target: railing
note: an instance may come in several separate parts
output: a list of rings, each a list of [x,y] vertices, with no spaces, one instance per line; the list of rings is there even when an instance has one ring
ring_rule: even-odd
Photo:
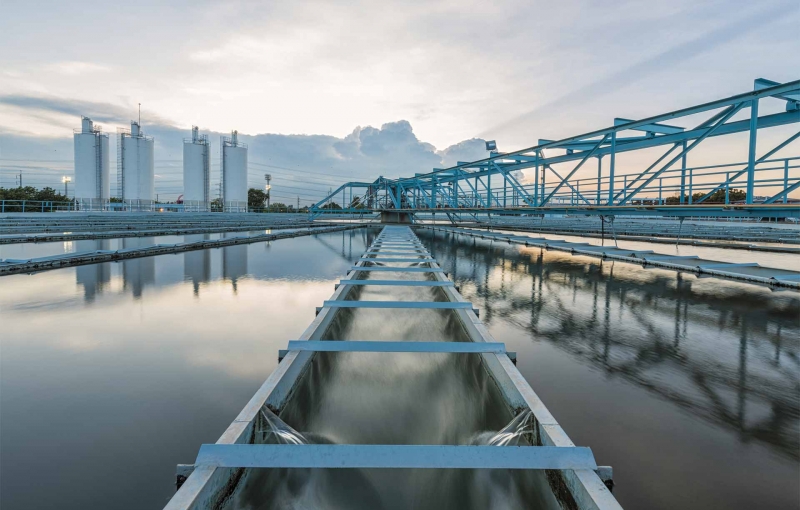
[[[0,200],[0,213],[23,212],[44,212],[73,211],[77,209],[74,201],[50,201],[28,200]]]

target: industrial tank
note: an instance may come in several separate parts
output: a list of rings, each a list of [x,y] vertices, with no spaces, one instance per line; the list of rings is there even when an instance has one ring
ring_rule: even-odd
[[[222,137],[221,143],[222,159],[222,187],[223,207],[225,212],[247,212],[247,146],[238,141],[238,132],[233,130],[231,138]]]
[[[108,203],[110,197],[109,142],[108,135],[103,133],[100,126],[95,126],[89,117],[81,117],[82,127],[74,131],[75,198],[77,207],[82,210],[103,210]]]
[[[121,197],[127,208],[131,210],[151,210],[154,203],[154,139],[144,135],[138,122],[132,121],[130,131],[119,131],[118,150],[118,186]]]
[[[184,139],[183,158],[184,209],[189,212],[208,212],[210,208],[210,147],[207,135],[199,135],[198,128],[193,125],[191,139]]]

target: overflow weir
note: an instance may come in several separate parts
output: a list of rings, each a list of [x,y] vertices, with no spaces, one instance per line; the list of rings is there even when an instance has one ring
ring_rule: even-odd
[[[279,364],[215,444],[202,445],[193,465],[178,465],[178,490],[165,508],[169,510],[199,509],[315,507],[326,508],[486,508],[495,497],[513,507],[567,509],[621,509],[611,492],[611,467],[598,467],[589,447],[576,447],[517,369],[504,345],[493,340],[473,309],[409,227],[386,226],[319,310],[315,319],[298,339],[289,341]]]

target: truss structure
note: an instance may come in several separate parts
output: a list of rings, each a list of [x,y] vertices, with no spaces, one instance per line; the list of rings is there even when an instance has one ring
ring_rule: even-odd
[[[757,151],[758,130],[800,122],[800,80],[783,84],[760,78],[755,80],[754,91],[639,120],[616,118],[611,127],[555,141],[540,139],[535,146],[512,152],[498,152],[487,142],[489,157],[473,162],[459,162],[456,166],[398,179],[379,178],[372,182],[347,182],[310,208],[312,219],[327,214],[367,214],[379,212],[444,213],[452,220],[480,214],[553,214],[576,213],[611,215],[800,217],[800,208],[789,199],[789,194],[800,187],[800,157],[775,158],[775,154],[800,137],[800,130],[768,150]],[[748,157],[746,162],[687,168],[687,155],[708,139],[748,132]],[[617,174],[617,154],[656,148],[662,152],[649,166],[634,174]],[[783,101],[786,111],[759,116],[759,102],[766,99]],[[597,178],[577,178],[578,171],[596,160]],[[533,182],[522,182],[519,171],[533,169]],[[744,188],[745,198],[730,195],[734,187]],[[749,109],[749,118],[734,120],[735,114]],[[677,124],[690,122],[699,117],[705,119],[685,128]],[[553,167],[557,164],[568,164],[571,168],[559,171]],[[607,160],[607,171],[603,167],[603,159]]]

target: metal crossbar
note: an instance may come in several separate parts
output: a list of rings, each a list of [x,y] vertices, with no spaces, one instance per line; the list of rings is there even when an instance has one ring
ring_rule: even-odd
[[[436,262],[436,260],[429,257],[412,259],[413,258],[405,259],[401,259],[391,258],[381,259],[373,257],[362,257],[358,260],[365,262]]]
[[[195,465],[232,468],[394,468],[441,469],[501,469],[596,470],[597,466],[590,448],[584,447],[459,445],[366,445],[316,444],[310,445],[278,444],[202,444]]]
[[[322,307],[343,308],[402,308],[425,309],[472,309],[472,302],[455,302],[443,301],[439,302],[433,301],[341,301],[325,300]]]
[[[413,250],[409,249],[394,251],[382,251],[381,252],[379,248],[377,251],[373,250],[369,250],[364,254],[370,255],[374,254],[389,255],[411,255],[413,254],[426,255],[428,254],[427,250],[421,249],[415,249]]]
[[[403,280],[340,280],[339,285],[348,285],[369,286],[373,285],[380,286],[410,286],[433,287],[445,287],[454,286],[453,281],[425,281]]]
[[[288,342],[288,351],[339,352],[407,352],[430,353],[491,353],[502,354],[506,352],[504,343],[495,342],[455,342],[379,341],[293,341]]]
[[[359,266],[353,266],[350,270],[361,271],[379,271],[402,272],[444,272],[444,270],[440,268],[431,268],[409,267],[377,267],[373,266],[369,267]]]

